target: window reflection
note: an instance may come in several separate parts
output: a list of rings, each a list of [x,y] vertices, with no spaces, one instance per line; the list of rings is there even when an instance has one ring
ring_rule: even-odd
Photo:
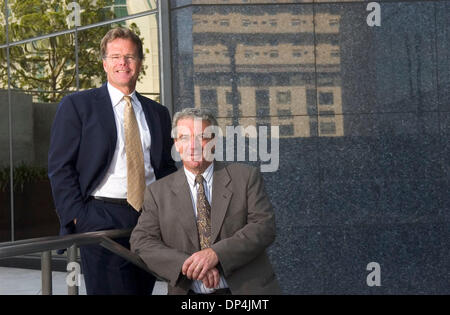
[[[8,0],[9,26],[10,61],[8,69],[6,48],[0,48],[0,114],[0,194],[0,242],[58,234],[59,225],[53,203],[47,175],[47,160],[51,127],[58,103],[64,95],[77,91],[100,86],[106,80],[99,52],[99,44],[104,34],[118,23],[102,25],[75,31],[73,23],[69,23],[71,11],[66,2],[51,0],[42,2],[27,0]],[[159,100],[159,56],[157,15],[150,11],[156,8],[156,0],[135,1],[127,0],[79,0],[81,25],[85,26],[100,22],[148,11],[148,15],[133,19],[125,19],[119,24],[133,29],[143,40],[145,59],[143,72],[137,84],[137,91],[153,99]],[[0,0],[0,44],[4,46],[6,39],[6,24],[3,7],[4,1]],[[51,35],[58,31],[65,33],[56,36]],[[12,193],[10,183],[14,183]],[[13,119],[10,125],[9,116]]]
[[[315,12],[315,18],[311,10],[293,11],[261,7],[256,9],[248,8],[235,10],[231,7],[204,7],[195,8],[192,17],[193,21],[194,77],[195,103],[197,107],[205,107],[209,106],[204,96],[205,91],[214,96],[213,105],[220,117],[234,117],[223,121],[231,121],[235,124],[258,124],[262,120],[273,125],[279,125],[281,137],[344,136],[343,121],[342,108],[340,78],[340,48],[338,43],[340,15],[327,12]],[[230,22],[225,24],[216,23],[211,27],[213,21],[226,20]],[[212,4],[211,1],[196,1],[195,4]],[[315,40],[315,34],[323,35],[320,40]],[[321,73],[320,79],[315,79],[316,73]],[[222,81],[216,77],[229,78]],[[231,94],[240,95],[235,98]],[[290,118],[285,113],[291,113]]]

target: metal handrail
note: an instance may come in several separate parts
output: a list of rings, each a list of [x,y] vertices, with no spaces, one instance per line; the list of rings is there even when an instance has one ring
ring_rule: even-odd
[[[51,252],[53,250],[68,249],[68,262],[72,262],[76,260],[76,253],[79,246],[98,244],[109,250],[153,275],[157,280],[167,282],[167,280],[162,278],[149,269],[139,256],[112,239],[130,237],[132,229],[111,230],[90,232],[60,236],[42,237],[17,241],[0,243],[0,259],[41,252],[42,292],[47,295],[52,294]],[[70,287],[69,285],[68,294],[78,294],[78,288]]]
[[[104,236],[112,238],[129,237],[131,233],[131,230],[108,230],[106,231],[100,231],[58,236],[42,237],[16,241],[0,243],[0,259],[4,258],[50,250],[58,250],[67,248],[74,244],[77,245],[86,245],[99,243],[98,239]]]

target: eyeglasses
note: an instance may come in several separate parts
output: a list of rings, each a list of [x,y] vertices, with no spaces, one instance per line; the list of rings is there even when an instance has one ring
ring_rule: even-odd
[[[138,59],[136,56],[132,55],[120,55],[116,54],[114,55],[106,56],[104,57],[110,59],[113,63],[117,63],[121,61],[123,57],[126,63],[133,63],[137,61]]]
[[[206,136],[208,135],[196,135],[196,136],[192,138],[194,138],[195,142],[200,143],[198,142],[208,141],[214,138],[214,135]],[[189,135],[180,135],[178,138],[181,142],[186,143],[190,141],[191,140],[191,136]]]

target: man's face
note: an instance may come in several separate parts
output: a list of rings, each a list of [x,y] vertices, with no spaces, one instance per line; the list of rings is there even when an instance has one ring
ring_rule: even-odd
[[[213,161],[214,142],[210,142],[214,137],[207,126],[210,126],[209,122],[199,119],[186,118],[184,119],[180,119],[177,123],[177,136],[175,140],[175,146],[178,153],[180,154],[184,167],[195,174],[201,174]]]
[[[142,62],[139,58],[137,48],[135,44],[131,40],[127,39],[117,38],[106,45],[106,55],[103,60],[103,66],[106,73],[108,82],[125,94],[129,94],[134,91],[141,67]]]

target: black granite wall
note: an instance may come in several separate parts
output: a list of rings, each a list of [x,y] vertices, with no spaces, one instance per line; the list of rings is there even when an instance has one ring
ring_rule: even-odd
[[[449,133],[450,129],[450,1],[379,1],[381,25],[372,27],[367,24],[367,2],[358,1],[172,1],[173,67],[175,109],[194,106],[214,106],[222,122],[235,124],[252,121],[257,125],[281,125],[290,122],[280,133],[280,163],[277,171],[264,173],[267,189],[276,210],[278,234],[276,241],[270,248],[270,255],[285,294],[446,294],[450,293]],[[249,102],[242,93],[246,89],[269,91],[268,106],[277,106],[271,90],[284,88],[295,96],[296,91],[306,90],[304,99],[291,99],[287,110],[261,109],[261,98]],[[274,59],[273,65],[255,62],[259,56],[248,61],[251,66],[245,65],[245,57],[239,55],[239,44],[261,52],[270,45],[282,61]],[[292,19],[291,27],[298,27],[298,32],[287,29],[273,32],[266,27],[262,17],[281,23],[286,16]],[[369,286],[366,280],[371,270],[365,269],[371,261],[380,264],[381,286]],[[217,64],[201,61],[197,51],[213,50],[226,46],[227,55],[217,54]],[[294,47],[302,55],[312,46],[313,59],[301,59],[296,63],[293,56],[283,57],[283,48]],[[244,25],[232,25],[226,30],[226,20],[260,24],[259,30],[243,32]],[[202,100],[199,94],[201,90],[228,91],[229,97],[222,99],[213,93],[212,99]],[[322,109],[327,106],[327,95],[321,92],[334,90],[332,111]],[[331,48],[330,55],[322,57],[324,44]],[[195,23],[209,24],[209,31]],[[218,60],[230,60],[227,65]]]

